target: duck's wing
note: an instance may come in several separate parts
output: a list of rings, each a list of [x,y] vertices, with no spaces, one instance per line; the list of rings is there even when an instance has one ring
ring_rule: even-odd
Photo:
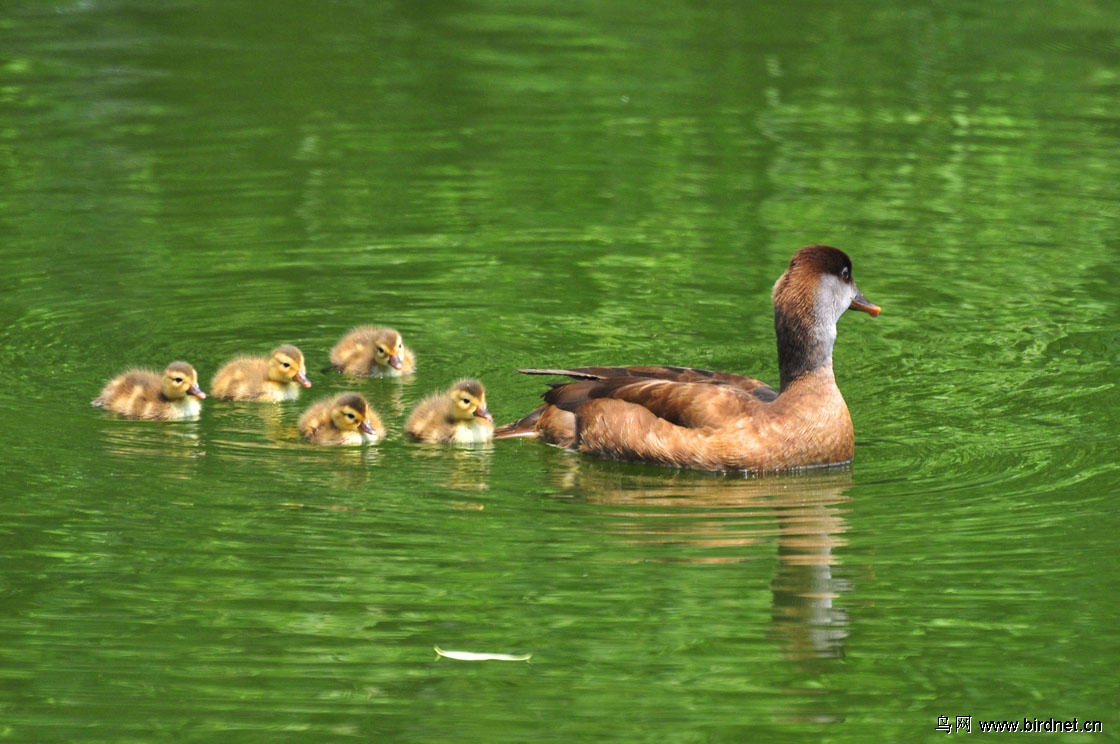
[[[766,403],[735,385],[711,380],[688,382],[655,378],[607,378],[603,380],[581,380],[557,386],[544,395],[546,403],[579,416],[581,407],[587,402],[597,399],[614,399],[641,406],[658,418],[678,426],[688,428],[722,427],[756,414]]]
[[[545,403],[520,420],[497,428],[496,438],[536,436],[540,417],[551,407],[575,414],[588,401],[607,398],[624,401],[643,407],[656,417],[678,426],[689,428],[719,427],[752,415],[778,396],[777,391],[755,379],[735,374],[683,367],[585,367],[561,370],[519,370],[525,373],[562,375],[572,378],[572,382],[555,383],[544,396]]]
[[[778,391],[757,379],[742,375],[697,368],[674,366],[632,366],[622,367],[591,366],[566,369],[522,369],[518,371],[524,374],[566,376],[576,380],[588,380],[603,381],[624,379],[628,380],[655,379],[679,382],[713,383],[735,387],[763,401],[769,402],[778,397]]]

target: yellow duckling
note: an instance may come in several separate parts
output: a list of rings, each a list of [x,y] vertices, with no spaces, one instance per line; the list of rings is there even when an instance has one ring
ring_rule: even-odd
[[[358,376],[382,377],[394,377],[414,373],[416,364],[412,350],[404,345],[400,334],[395,329],[360,326],[347,333],[331,350],[330,359],[332,366],[341,373]]]
[[[471,379],[464,379],[455,383],[449,390],[430,396],[421,402],[407,420],[406,432],[414,440],[424,442],[449,443],[477,443],[489,441],[494,432],[493,418],[487,408],[484,386],[479,382]]]
[[[385,429],[380,419],[362,396],[356,393],[346,392],[317,402],[304,412],[297,425],[303,437],[313,444],[336,445],[358,445],[375,443],[385,436]]]
[[[198,418],[201,410],[200,400],[206,398],[206,394],[198,387],[196,370],[187,362],[177,361],[168,365],[161,375],[147,369],[131,369],[112,379],[92,403],[94,407],[103,408],[126,418],[156,420],[189,420]]]
[[[211,395],[220,399],[229,400],[277,402],[298,399],[301,387],[309,388],[312,384],[307,378],[303,354],[296,346],[284,345],[272,351],[269,358],[243,356],[229,361],[218,371],[211,383]]]

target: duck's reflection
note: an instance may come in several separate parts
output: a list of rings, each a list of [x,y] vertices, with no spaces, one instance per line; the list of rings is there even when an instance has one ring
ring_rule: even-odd
[[[849,582],[834,576],[832,568],[839,562],[832,550],[847,543],[840,535],[848,529],[839,504],[847,500],[842,491],[851,484],[849,473],[845,477],[846,485],[821,488],[811,486],[786,494],[775,514],[778,527],[777,547],[779,559],[778,570],[771,584],[773,598],[772,615],[775,634],[780,637],[787,655],[793,660],[843,657],[848,621],[846,613],[834,605],[834,600],[850,588]]]
[[[843,469],[784,476],[748,478],[697,473],[656,471],[602,463],[589,463],[573,458],[553,473],[561,492],[556,496],[611,507],[610,529],[630,540],[655,548],[674,547],[670,552],[657,549],[641,560],[666,560],[711,563],[745,562],[772,555],[767,546],[775,545],[779,566],[772,582],[772,631],[789,659],[800,661],[843,657],[848,622],[846,613],[833,603],[850,585],[832,574],[839,561],[833,550],[846,544],[842,535],[848,528],[842,511],[852,482],[850,469]]]

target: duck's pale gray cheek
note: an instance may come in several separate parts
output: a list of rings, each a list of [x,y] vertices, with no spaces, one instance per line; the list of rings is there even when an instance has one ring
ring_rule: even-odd
[[[820,278],[816,294],[815,309],[815,316],[821,321],[835,323],[848,307],[854,297],[853,286],[832,275],[825,275]],[[835,339],[835,328],[830,329]]]

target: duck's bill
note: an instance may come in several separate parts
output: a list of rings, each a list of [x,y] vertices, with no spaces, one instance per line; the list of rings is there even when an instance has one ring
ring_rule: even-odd
[[[403,365],[402,359],[400,355],[394,354],[389,357],[388,362],[393,369],[400,370],[402,369]]]
[[[195,397],[199,399],[204,399],[208,396],[199,388],[200,387],[196,384],[190,386],[187,391],[187,395]]]
[[[305,374],[301,371],[296,375],[295,379],[298,384],[306,388],[312,387],[312,384]]]
[[[376,436],[376,432],[369,421],[364,421],[360,424],[359,428],[362,433],[372,436]]]
[[[861,293],[857,293],[856,297],[851,302],[849,309],[865,312],[874,317],[880,314],[881,310],[880,306],[873,304]]]
[[[474,415],[476,417],[484,419],[488,421],[493,421],[493,417],[487,408],[481,407],[475,410]]]

